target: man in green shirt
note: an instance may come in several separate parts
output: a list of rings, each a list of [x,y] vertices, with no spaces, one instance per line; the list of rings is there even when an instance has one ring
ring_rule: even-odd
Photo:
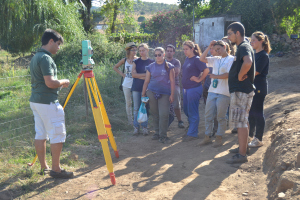
[[[35,137],[35,147],[41,166],[42,172],[50,171],[50,176],[57,178],[69,178],[73,177],[73,172],[68,172],[60,168],[60,156],[64,141],[65,143],[66,135],[64,113],[62,106],[58,103],[58,93],[60,88],[69,86],[70,81],[66,79],[57,80],[57,68],[51,56],[52,54],[56,54],[63,42],[63,37],[57,32],[50,29],[46,29],[42,37],[42,46],[32,59],[30,65],[31,83],[32,91],[30,99],[30,106],[34,115],[36,136]],[[52,158],[52,169],[51,171],[45,159],[46,149],[46,140],[50,139]]]

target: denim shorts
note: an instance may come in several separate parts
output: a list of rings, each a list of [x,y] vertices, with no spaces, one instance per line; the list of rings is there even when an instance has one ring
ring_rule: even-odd
[[[35,123],[35,128],[36,134],[35,139],[38,140],[46,140],[50,139],[50,144],[61,143],[65,142],[66,137],[65,120],[64,111],[62,106],[58,103],[43,104],[30,102],[30,106],[33,112]]]
[[[234,92],[230,94],[230,108],[229,123],[230,129],[239,128],[246,128],[248,127],[247,122],[248,124],[248,119],[249,113],[251,106],[254,94],[255,94],[254,91],[253,91],[249,93],[249,94],[241,92]]]

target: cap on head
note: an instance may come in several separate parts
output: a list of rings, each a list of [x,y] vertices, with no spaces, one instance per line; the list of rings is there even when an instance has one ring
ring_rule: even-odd
[[[126,44],[125,50],[127,50],[133,47],[136,47],[136,44],[134,42],[130,42]]]

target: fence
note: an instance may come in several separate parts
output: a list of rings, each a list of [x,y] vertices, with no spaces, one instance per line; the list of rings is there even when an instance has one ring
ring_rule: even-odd
[[[7,150],[12,153],[16,153],[21,149],[27,149],[34,152],[34,120],[32,112],[29,105],[29,99],[31,94],[30,73],[28,67],[18,67],[10,63],[6,67],[0,75],[0,153]],[[120,78],[113,70],[111,65],[103,64],[95,65],[94,72],[110,121],[114,132],[126,128],[127,120],[126,121],[125,105],[123,93],[119,90]],[[91,109],[88,100],[88,111],[86,107],[84,95],[83,78],[82,78],[76,88],[72,96],[65,109],[67,134],[77,137],[82,137],[87,134],[92,134],[97,141],[97,135]],[[81,70],[80,66],[75,69],[58,70],[58,79],[65,78],[70,79],[71,84],[73,84]],[[60,91],[59,98],[61,105],[67,96],[71,87],[64,88]],[[1,66],[2,70],[5,67]]]

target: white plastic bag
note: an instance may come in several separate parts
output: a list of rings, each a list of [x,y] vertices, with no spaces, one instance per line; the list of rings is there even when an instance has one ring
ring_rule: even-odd
[[[145,108],[145,104],[146,103],[142,102],[138,112],[137,120],[139,124],[140,123],[144,122],[148,120],[146,106]]]

